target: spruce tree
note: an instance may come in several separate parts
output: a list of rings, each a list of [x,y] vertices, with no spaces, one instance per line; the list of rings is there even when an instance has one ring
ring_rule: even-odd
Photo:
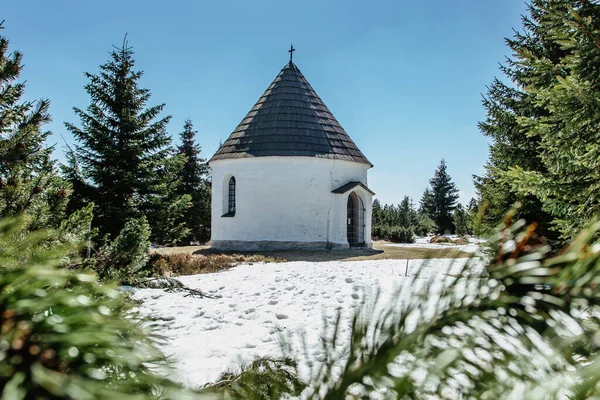
[[[138,85],[143,73],[134,69],[133,49],[124,41],[123,46],[112,51],[109,61],[101,65],[99,74],[85,73],[90,82],[84,87],[92,100],[86,110],[74,108],[76,114],[80,119],[81,127],[66,122],[66,127],[76,138],[77,144],[69,156],[69,165],[64,169],[75,190],[74,202],[94,202],[96,206],[94,224],[102,237],[108,234],[114,238],[128,221],[146,216],[152,231],[151,241],[161,244],[171,244],[187,234],[187,230],[180,219],[189,206],[189,196],[175,195],[179,170],[183,165],[184,158],[174,155],[166,129],[170,116],[159,117],[165,104],[148,107],[146,105],[150,99],[150,91]]]
[[[416,223],[417,215],[413,205],[412,199],[408,196],[404,196],[404,197],[398,209],[399,217],[399,225],[403,227],[413,227]]]
[[[445,161],[442,159],[434,175],[429,181],[431,187],[426,189],[421,200],[421,208],[422,212],[429,216],[435,223],[437,227],[437,233],[454,233],[454,227],[452,214],[456,206],[458,198],[458,191],[446,170],[447,169]]]
[[[526,136],[536,135],[539,139],[538,152],[543,168],[534,169],[521,165],[512,166],[505,175],[513,191],[525,195],[532,195],[539,199],[545,212],[553,217],[552,224],[563,240],[569,240],[592,219],[598,217],[600,212],[600,109],[600,11],[600,5],[585,1],[563,1],[548,2],[540,7],[548,33],[548,40],[551,46],[564,56],[556,63],[550,54],[543,52],[522,54],[520,60],[523,65],[538,72],[530,78],[525,90],[532,95],[532,104],[546,111],[534,118],[519,118],[518,124]]]
[[[596,127],[599,120],[598,86],[599,72],[596,66],[599,59],[598,36],[600,32],[598,20],[600,5],[578,0],[535,0],[529,7],[529,17],[523,19],[524,33],[516,33],[513,39],[506,42],[514,54],[502,70],[511,82],[505,85],[496,79],[484,103],[488,111],[488,119],[480,125],[483,132],[493,140],[485,176],[475,178],[482,206],[486,208],[484,218],[492,216],[491,222],[496,223],[515,200],[521,203],[520,216],[540,224],[539,231],[551,240],[568,239],[600,210],[600,198],[598,192],[597,144],[599,140]]]
[[[49,102],[46,98],[35,102],[21,100],[24,94],[25,84],[17,81],[22,71],[22,54],[17,51],[9,52],[9,42],[5,37],[0,35],[0,218],[20,214],[29,214],[30,229],[45,227],[58,227],[64,216],[64,210],[68,193],[68,184],[58,176],[55,166],[55,162],[51,157],[53,149],[45,144],[50,132],[43,130],[43,126],[50,121]],[[0,22],[0,30],[4,29]]]
[[[469,212],[463,207],[461,203],[458,203],[454,211],[453,216],[453,221],[455,228],[455,233],[462,236],[465,235],[471,235],[472,233],[470,218]]]
[[[510,82],[506,83],[499,79],[494,79],[483,101],[487,114],[487,119],[479,124],[481,132],[491,140],[489,159],[485,166],[485,175],[473,177],[483,211],[481,221],[490,232],[502,220],[506,212],[517,202],[521,203],[518,213],[519,217],[540,223],[539,232],[550,239],[555,239],[556,235],[551,230],[553,216],[544,209],[538,196],[532,191],[525,192],[516,187],[507,175],[511,168],[518,167],[528,171],[537,171],[545,174],[547,167],[543,160],[543,153],[540,149],[541,139],[539,132],[534,129],[529,129],[520,122],[527,120],[536,120],[548,114],[547,108],[537,101],[538,94],[534,87],[555,81],[556,76],[564,76],[566,70],[563,60],[571,52],[558,44],[553,32],[554,27],[558,21],[549,18],[551,14],[557,12],[564,16],[569,4],[575,5],[579,1],[556,0],[533,0],[529,6],[529,17],[522,17],[524,32],[515,32],[513,39],[506,39],[507,45],[513,54],[500,69]],[[541,62],[537,64],[526,60],[533,58]]]
[[[179,154],[185,156],[186,161],[179,174],[180,178],[178,189],[179,194],[186,194],[190,196],[192,205],[184,215],[183,220],[186,225],[189,229],[189,234],[182,241],[188,244],[193,241],[204,243],[210,239],[211,209],[211,191],[210,182],[208,178],[208,167],[206,159],[200,157],[201,147],[195,143],[195,136],[198,132],[193,129],[192,121],[189,119],[185,121],[184,128],[180,135],[182,144],[178,148]]]
[[[382,209],[380,201],[376,198],[373,202],[372,209],[372,225],[374,226],[381,225],[383,222],[383,209]]]

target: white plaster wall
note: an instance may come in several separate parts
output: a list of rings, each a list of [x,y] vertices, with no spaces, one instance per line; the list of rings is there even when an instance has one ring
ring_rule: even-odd
[[[346,202],[350,192],[343,194],[334,194],[330,192],[351,181],[359,181],[367,185],[367,175],[368,165],[354,162],[306,157],[259,157],[252,158],[217,160],[210,163],[212,170],[212,241],[280,241],[303,242],[328,242],[347,245],[346,234]],[[365,206],[365,220],[366,242],[370,245],[372,195],[358,186],[354,190],[362,199]],[[236,178],[236,213],[234,217],[222,217],[227,211],[227,186],[231,175]]]

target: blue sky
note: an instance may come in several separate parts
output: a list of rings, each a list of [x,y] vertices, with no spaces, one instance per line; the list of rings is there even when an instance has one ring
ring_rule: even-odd
[[[141,83],[152,91],[151,104],[166,103],[165,113],[174,116],[168,128],[176,140],[186,118],[192,118],[205,157],[210,157],[238,124],[288,60],[290,42],[295,46],[294,60],[305,76],[355,142],[375,166],[369,173],[369,184],[383,203],[399,203],[403,195],[410,195],[417,203],[441,158],[446,159],[449,171],[461,192],[461,202],[467,202],[474,195],[471,174],[481,174],[488,155],[487,139],[478,131],[477,122],[485,118],[480,96],[495,76],[500,76],[498,65],[510,53],[502,39],[521,27],[520,15],[527,11],[522,0],[431,0],[427,1],[383,0],[342,1],[316,0],[289,1],[255,0],[202,1],[106,0],[99,2],[68,0],[54,1],[21,0],[3,2],[0,19],[6,19],[4,34],[11,40],[11,47],[24,53],[27,99],[50,98],[53,121],[48,128],[53,132],[50,143],[57,143],[56,157],[62,158],[63,137],[72,141],[62,122],[78,123],[71,107],[85,108],[90,101],[83,88],[86,83],[84,72],[98,72],[98,66],[106,61],[113,45],[120,45],[126,32],[136,54],[137,67],[146,72]]]

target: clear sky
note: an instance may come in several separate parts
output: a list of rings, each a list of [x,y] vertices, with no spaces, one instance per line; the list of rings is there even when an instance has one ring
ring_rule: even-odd
[[[174,116],[168,129],[176,140],[186,118],[192,118],[205,157],[210,157],[238,124],[288,60],[290,42],[297,48],[293,60],[348,133],[375,166],[369,173],[369,184],[383,203],[399,203],[403,195],[410,195],[417,203],[441,158],[446,159],[449,171],[461,192],[461,202],[467,202],[474,194],[471,174],[481,174],[488,155],[488,143],[478,130],[477,123],[485,118],[480,96],[495,76],[500,76],[498,65],[510,53],[502,38],[512,35],[512,28],[521,29],[520,16],[527,10],[523,0],[336,0],[220,0],[126,0],[83,1],[79,0],[3,0],[0,12],[11,47],[24,53],[27,99],[50,98],[53,121],[49,128],[53,133],[49,143],[57,143],[56,157],[62,158],[63,144],[61,135],[72,142],[63,121],[78,123],[71,107],[86,108],[90,100],[82,87],[87,83],[83,72],[98,72],[98,66],[106,61],[113,45],[120,45],[126,32],[136,54],[137,67],[146,72],[140,83],[152,92],[151,104],[166,103],[165,113]]]

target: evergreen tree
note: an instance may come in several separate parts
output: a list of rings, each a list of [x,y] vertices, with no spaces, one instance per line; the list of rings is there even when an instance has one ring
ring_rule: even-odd
[[[500,69],[511,82],[507,84],[495,78],[482,103],[487,111],[487,119],[479,124],[480,130],[491,140],[489,160],[485,166],[486,172],[482,177],[474,176],[475,185],[478,192],[479,202],[483,208],[482,221],[488,231],[493,230],[516,201],[522,204],[519,210],[519,217],[540,223],[540,233],[552,240],[557,237],[550,230],[553,217],[543,206],[535,191],[524,191],[515,186],[507,176],[508,171],[517,166],[524,170],[545,173],[547,166],[543,159],[543,153],[540,149],[541,141],[540,132],[529,128],[521,122],[529,120],[535,121],[548,114],[548,108],[538,101],[539,94],[534,87],[544,86],[555,81],[557,76],[566,76],[568,69],[563,60],[572,51],[559,44],[554,32],[555,26],[562,23],[551,15],[556,14],[561,18],[566,16],[569,5],[576,6],[579,1],[559,0],[533,0],[529,7],[529,17],[522,17],[524,32],[516,32],[512,39],[505,40],[513,55]]]
[[[21,101],[25,88],[24,83],[17,81],[22,70],[22,55],[19,51],[8,52],[9,42],[4,36],[0,36],[0,217],[12,216],[23,213],[30,215],[30,229],[44,227],[57,227],[64,216],[64,210],[68,192],[68,184],[58,176],[54,162],[51,158],[53,147],[46,146],[45,141],[51,132],[43,130],[43,125],[51,121],[48,113],[49,101],[44,99],[37,102]],[[0,22],[0,30],[4,29]]]
[[[376,198],[373,202],[372,209],[372,225],[374,226],[383,224],[382,223],[382,212],[383,212],[380,201]]]
[[[186,194],[190,196],[192,205],[184,215],[184,221],[189,229],[190,233],[184,240],[188,244],[192,241],[204,243],[210,240],[211,208],[211,191],[210,182],[208,178],[208,166],[205,158],[200,158],[201,147],[195,143],[195,136],[197,132],[193,128],[192,121],[188,119],[185,122],[183,131],[180,135],[182,143],[178,148],[180,154],[185,156],[186,160],[184,165],[180,172],[180,180],[178,191],[181,194]]]
[[[471,235],[472,233],[471,225],[470,216],[469,212],[461,205],[463,204],[458,203],[454,211],[453,216],[453,220],[455,228],[455,233],[458,235]]]
[[[562,0],[537,4],[536,11],[544,16],[543,23],[547,30],[546,45],[561,55],[558,59],[548,52],[530,52],[519,55],[520,64],[534,72],[528,80],[525,90],[531,97],[532,104],[545,112],[530,118],[519,118],[517,122],[524,135],[538,137],[538,158],[542,165],[541,169],[519,164],[509,167],[504,179],[511,185],[511,190],[519,194],[534,196],[540,200],[543,210],[552,216],[552,225],[564,241],[570,239],[592,219],[598,217],[600,210],[600,130],[600,57],[600,5],[588,1]]]
[[[401,226],[408,227],[415,226],[417,217],[413,204],[412,199],[408,196],[404,196],[404,197],[398,209],[399,218],[398,219],[398,224]]]
[[[90,82],[84,87],[92,100],[86,110],[74,109],[81,121],[81,127],[66,122],[66,127],[75,137],[78,143],[75,148],[68,156],[69,164],[65,169],[66,175],[72,183],[75,192],[72,207],[76,207],[78,202],[94,202],[96,206],[94,224],[102,236],[109,234],[114,238],[128,221],[146,216],[152,231],[151,241],[163,244],[172,243],[188,233],[180,218],[189,206],[189,196],[176,194],[178,173],[185,159],[173,154],[166,128],[170,115],[157,120],[165,104],[145,107],[150,98],[150,90],[139,87],[139,81],[143,73],[134,69],[133,51],[124,40],[123,46],[112,51],[109,62],[101,65],[99,74],[85,73]]]
[[[68,263],[76,252],[77,243],[61,243],[56,242],[57,232],[43,230],[27,234],[22,218],[0,219],[0,327],[0,343],[9,344],[0,346],[0,385],[3,399],[129,399],[190,398],[194,395],[157,373],[166,365],[166,359],[157,347],[161,339],[155,325],[132,309],[133,303],[125,292],[112,285],[101,285],[94,275],[68,268]],[[75,212],[69,219],[72,229],[88,218]],[[125,242],[125,250],[132,251]]]
[[[431,191],[428,186],[424,191],[420,200],[419,213],[422,214],[427,214],[428,210],[432,209],[435,207],[433,195],[432,191]]]
[[[442,233],[454,232],[454,227],[452,213],[455,208],[458,197],[458,191],[446,170],[447,169],[445,161],[442,160],[434,175],[430,180],[430,188],[426,189],[421,200],[421,210],[433,220],[436,224],[438,233]]]

